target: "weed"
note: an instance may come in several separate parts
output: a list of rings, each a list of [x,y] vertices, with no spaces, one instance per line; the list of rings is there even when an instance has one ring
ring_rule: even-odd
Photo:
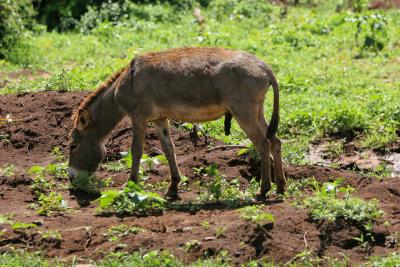
[[[19,222],[15,222],[11,224],[12,229],[15,231],[23,231],[27,229],[34,228],[35,228],[38,226],[32,223],[25,223]]]
[[[100,190],[103,188],[108,187],[112,181],[111,177],[103,180],[97,178],[94,174],[87,172],[79,172],[75,178],[71,181],[71,185],[72,189],[76,190],[80,190],[86,193],[91,194],[100,194]]]
[[[111,161],[101,164],[101,168],[104,169],[109,172],[119,172],[123,170],[127,169],[126,165],[124,164],[120,161]]]
[[[340,187],[340,184],[344,179],[339,179],[331,183],[325,183],[321,186],[317,187],[313,195],[309,196],[304,199],[304,205],[310,209],[310,214],[313,219],[319,221],[333,222],[340,218],[362,224],[374,221],[382,216],[383,212],[378,207],[378,201],[376,200],[368,201],[352,196],[353,188],[349,187]],[[338,192],[344,193],[344,198],[338,198]]]
[[[216,229],[215,234],[216,237],[219,238],[225,237],[225,233],[226,229],[225,227],[220,227]]]
[[[276,222],[274,217],[271,213],[267,213],[262,210],[266,206],[262,205],[254,205],[252,206],[247,206],[238,210],[242,219],[250,221],[257,224],[258,226],[262,226],[268,223],[272,223]]]
[[[197,240],[189,240],[191,241],[187,241],[184,246],[185,246],[185,251],[188,252],[196,252],[200,250],[201,248],[201,242]]]
[[[210,227],[210,223],[207,221],[202,221],[201,224],[205,229],[208,229]]]
[[[129,226],[124,224],[120,224],[122,225],[113,226],[107,230],[108,231],[102,235],[109,237],[109,241],[117,241],[122,237],[128,236],[131,235],[135,235],[145,230],[135,226]]]
[[[157,194],[156,193],[146,192],[132,181],[128,181],[126,187],[122,190],[118,191],[112,190],[106,191],[101,193],[101,197],[99,199],[99,212],[102,214],[114,214],[119,215],[142,214],[151,214],[163,212],[166,201]]]
[[[12,219],[14,216],[14,214],[2,214],[4,215],[0,215],[0,224],[10,224],[12,223]]]
[[[374,256],[369,259],[369,264],[366,266],[383,266],[387,267],[394,266],[399,266],[400,264],[400,253],[396,252],[394,252],[384,257],[380,257]]]
[[[31,208],[35,209],[38,214],[44,216],[55,216],[60,215],[69,210],[67,203],[63,198],[61,194],[55,192],[51,192],[47,195],[45,194],[41,194],[38,199],[38,201],[30,205],[30,209]]]
[[[42,231],[41,236],[42,240],[47,241],[59,242],[63,240],[62,236],[60,232],[56,230],[51,230],[43,232]]]
[[[10,177],[14,175],[15,171],[15,166],[12,164],[6,163],[8,164],[6,164],[1,167],[0,168],[0,176]]]
[[[51,190],[55,187],[55,183],[47,179],[43,176],[41,175],[37,175],[33,180],[33,182],[31,186],[30,187],[36,200],[37,199],[42,195],[46,195],[49,194]]]

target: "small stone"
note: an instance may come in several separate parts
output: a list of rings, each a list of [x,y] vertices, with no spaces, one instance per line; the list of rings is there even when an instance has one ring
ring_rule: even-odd
[[[235,253],[235,257],[240,257],[241,254],[240,251],[236,251]]]
[[[212,236],[208,237],[206,237],[202,240],[207,241],[211,241],[216,239],[216,237]]]
[[[181,230],[184,232],[189,232],[193,230],[193,227],[186,227]]]
[[[393,248],[397,245],[397,241],[395,237],[391,236],[387,236],[385,242],[385,246],[388,248]]]

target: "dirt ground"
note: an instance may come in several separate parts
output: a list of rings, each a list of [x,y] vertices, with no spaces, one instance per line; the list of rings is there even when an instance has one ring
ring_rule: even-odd
[[[391,240],[400,233],[400,177],[380,179],[360,175],[354,172],[319,166],[284,167],[287,177],[297,179],[313,177],[322,182],[344,177],[347,183],[356,188],[356,194],[365,199],[379,198],[380,207],[385,213],[384,218],[376,224],[373,230],[375,241],[367,252],[352,238],[360,235],[360,230],[353,225],[340,223],[329,229],[312,221],[305,209],[293,207],[289,201],[283,201],[272,195],[266,202],[265,210],[273,214],[276,220],[274,224],[260,230],[253,223],[244,221],[234,209],[211,206],[194,211],[166,210],[162,216],[134,217],[103,217],[96,215],[96,202],[81,208],[75,196],[70,195],[68,190],[62,187],[58,188],[74,211],[64,215],[50,218],[36,215],[34,211],[26,207],[34,200],[29,186],[33,180],[25,171],[34,165],[44,166],[54,160],[51,151],[53,147],[60,146],[67,154],[68,134],[71,126],[70,119],[73,110],[87,93],[81,92],[72,93],[41,92],[32,94],[0,96],[0,117],[4,118],[9,114],[13,122],[0,125],[0,166],[9,163],[16,165],[16,174],[10,177],[0,176],[0,214],[15,213],[14,220],[27,223],[34,222],[41,225],[24,233],[12,232],[7,225],[0,225],[0,230],[8,228],[7,235],[0,238],[0,251],[8,251],[11,247],[24,248],[31,251],[41,250],[49,257],[57,257],[67,261],[76,256],[86,262],[88,258],[96,260],[102,258],[106,253],[122,249],[118,243],[124,243],[128,252],[140,250],[168,250],[185,262],[190,262],[204,255],[214,255],[223,250],[227,250],[235,265],[254,259],[264,258],[280,263],[286,263],[294,259],[297,254],[305,250],[305,244],[320,257],[327,256],[334,258],[349,257],[351,264],[363,262],[368,255],[386,255],[399,249]],[[218,163],[219,171],[229,179],[240,177],[241,187],[245,189],[254,170],[246,159],[237,157],[237,150],[215,150],[208,153],[202,138],[195,147],[187,132],[175,127],[171,132],[176,146],[178,164],[182,173],[189,178],[189,187],[202,178],[194,175],[193,167],[207,166],[212,162]],[[109,137],[106,145],[108,159],[116,159],[120,157],[119,152],[128,150],[131,138],[131,131],[129,123],[125,118]],[[134,225],[146,230],[138,234],[124,237],[117,243],[111,241],[104,235],[110,227],[121,224]],[[146,138],[145,153],[152,155],[159,154],[160,146],[154,129],[150,125]],[[111,177],[114,182],[113,187],[120,187],[128,177],[128,170],[117,173],[100,170],[97,175],[102,178]],[[169,171],[166,165],[158,165],[150,175],[149,184],[169,179]],[[42,242],[39,231],[58,230],[63,238],[61,242]],[[197,250],[186,252],[183,244],[192,240],[197,240],[202,243]],[[183,201],[194,200],[198,192],[194,189],[180,192]],[[215,234],[221,228],[225,229],[223,235],[217,238]],[[205,227],[201,224],[206,220],[211,226]],[[211,139],[212,145],[222,144]]]

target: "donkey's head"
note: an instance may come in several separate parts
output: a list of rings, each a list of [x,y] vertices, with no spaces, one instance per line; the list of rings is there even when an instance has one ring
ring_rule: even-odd
[[[75,116],[74,121],[74,127],[71,133],[71,138],[69,154],[68,174],[70,179],[74,179],[79,171],[83,171],[90,172],[94,172],[105,157],[105,150],[102,138],[97,137],[95,131],[92,126],[91,116],[88,110],[84,109],[80,109]]]

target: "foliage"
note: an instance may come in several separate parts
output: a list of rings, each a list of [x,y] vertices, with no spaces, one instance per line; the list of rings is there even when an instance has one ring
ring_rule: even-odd
[[[48,231],[42,232],[41,235],[42,240],[49,241],[62,241],[62,236],[60,232],[56,230],[50,230]]]
[[[391,254],[386,256],[387,257],[379,257],[375,256],[370,258],[370,262],[365,266],[378,267],[387,267],[396,266],[400,265],[400,254],[395,252]]]
[[[339,179],[331,183],[325,183],[321,186],[317,186],[313,195],[305,198],[304,201],[304,205],[310,209],[310,215],[314,220],[321,221],[333,222],[339,219],[342,219],[363,224],[374,221],[382,216],[383,212],[378,207],[378,200],[373,200],[368,202],[359,198],[352,196],[353,188],[349,187],[341,187],[339,186],[343,179]],[[339,192],[344,194],[344,198],[339,198],[338,195]]]
[[[210,2],[209,8],[212,15],[216,18],[220,20],[227,18],[232,20],[236,19],[240,19],[256,17],[261,16],[268,17],[272,10],[272,6],[267,2],[269,1],[257,0],[215,0]]]
[[[0,166],[0,176],[2,176],[9,177],[14,175],[15,170],[15,166],[12,164],[6,163],[8,164],[4,164],[1,168]]]
[[[12,221],[12,219],[14,215],[12,214],[4,214],[0,215],[0,224],[10,224]]]
[[[387,28],[387,20],[384,14],[378,13],[374,13],[368,14],[358,14],[352,17],[348,18],[348,21],[355,23],[357,29],[355,35],[356,42],[359,49],[360,55],[362,55],[369,51],[376,52],[380,51],[388,44],[389,38]],[[360,37],[362,41],[360,42]]]
[[[31,27],[33,23],[32,16],[33,18],[34,13],[31,0],[0,0],[0,59],[4,58],[7,54],[7,52],[11,50],[23,36],[25,29]]]
[[[45,195],[49,194],[51,190],[55,187],[55,183],[47,179],[42,175],[36,175],[31,186],[30,187],[32,190],[33,194],[35,197],[35,199],[38,199],[41,195]]]
[[[29,267],[33,266],[48,267],[61,267],[65,265],[59,263],[57,260],[50,262],[46,259],[39,253],[30,253],[22,251],[9,251],[11,252],[0,253],[0,266],[3,267],[9,266],[18,267]]]
[[[32,223],[28,223],[16,222],[14,224],[13,222],[11,226],[12,228],[12,229],[16,231],[23,230],[31,228],[34,228],[38,226]]]
[[[262,210],[266,206],[262,205],[253,205],[251,206],[247,206],[238,210],[239,211],[241,215],[240,216],[241,218],[252,222],[258,224],[256,225],[261,226],[267,223],[272,223],[276,222],[274,217],[271,213],[267,213]]]
[[[185,243],[185,252],[196,252],[200,250],[201,248],[201,242],[197,240],[190,240]]]
[[[135,226],[130,226],[123,224],[119,225],[110,227],[107,232],[102,235],[109,237],[109,241],[117,241],[120,239],[118,238],[124,237],[130,235],[135,235],[145,230]]]
[[[50,194],[40,194],[39,198],[38,198],[37,202],[33,203],[30,207],[36,210],[37,214],[45,216],[54,216],[61,215],[69,209],[66,201],[65,201],[60,193],[52,192],[48,193]]]
[[[199,193],[198,199],[203,202],[207,202],[211,201],[222,202],[228,205],[232,205],[234,206],[238,204],[242,201],[248,201],[254,198],[256,192],[259,187],[259,183],[254,179],[250,182],[246,192],[242,192],[240,189],[240,184],[237,178],[227,181],[224,176],[219,173],[217,165],[213,163],[206,167],[201,167],[195,170],[198,174],[202,174],[204,178],[205,177],[209,177],[209,182],[204,186],[207,191]]]
[[[142,214],[151,214],[163,212],[166,201],[157,194],[156,193],[146,192],[132,181],[128,181],[124,189],[119,191],[113,190],[106,191],[101,193],[101,197],[99,199],[99,212],[102,214],[114,214],[119,215]]]
[[[94,174],[87,172],[81,171],[83,172],[78,172],[77,176],[71,181],[71,186],[73,189],[82,191],[89,194],[99,194],[101,189],[108,186],[112,182],[111,178],[105,179],[98,179]]]

